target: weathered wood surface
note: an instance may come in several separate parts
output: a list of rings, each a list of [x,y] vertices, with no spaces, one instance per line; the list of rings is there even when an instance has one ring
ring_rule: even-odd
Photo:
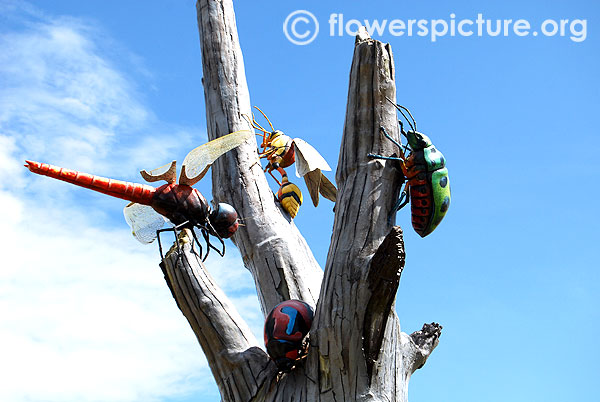
[[[201,263],[186,246],[172,251],[164,261],[163,268],[176,301],[198,337],[220,389],[223,401],[407,401],[408,380],[413,372],[422,366],[437,344],[441,329],[437,324],[429,324],[411,335],[401,332],[398,318],[394,311],[395,296],[404,264],[404,247],[401,230],[387,219],[398,196],[401,174],[395,162],[367,159],[367,153],[392,154],[398,150],[380,134],[379,127],[383,125],[396,140],[399,136],[395,109],[385,98],[395,99],[394,65],[390,47],[372,39],[363,31],[358,35],[351,67],[347,111],[336,177],[338,191],[332,241],[323,275],[305,241],[274,199],[258,161],[255,142],[249,142],[221,157],[213,167],[213,195],[215,199],[233,204],[245,222],[233,239],[254,279],[265,316],[277,302],[291,298],[303,299],[317,308],[311,333],[308,357],[291,373],[278,375],[274,366],[226,297],[214,284]],[[202,52],[208,130],[210,139],[238,130],[250,128],[244,114],[250,115],[250,104],[231,0],[199,0],[197,6]]]
[[[178,306],[190,324],[207,358],[211,370],[225,401],[248,401],[271,382],[276,374],[276,367],[261,347],[252,332],[223,292],[208,273],[198,255],[191,250],[192,241],[187,229],[178,236],[179,248],[174,245],[168,253],[161,265],[167,283]]]
[[[379,127],[384,126],[393,138],[398,139],[399,131],[395,109],[385,98],[395,99],[394,64],[390,46],[371,39],[363,32],[357,39],[351,68],[346,117],[336,177],[338,192],[333,237],[328,256],[324,279],[315,319],[316,328],[311,334],[311,346],[314,350],[313,359],[318,361],[319,375],[329,377],[331,381],[320,389],[321,393],[333,400],[342,396],[347,400],[355,400],[386,397],[390,400],[396,400],[390,391],[402,389],[404,380],[401,376],[404,361],[398,347],[399,323],[396,315],[386,303],[385,320],[378,320],[364,312],[373,297],[382,297],[370,288],[369,276],[370,262],[375,252],[393,228],[388,218],[397,199],[402,176],[392,161],[370,160],[366,155],[373,153],[389,155],[396,151],[392,143],[381,135]],[[369,369],[370,362],[363,349],[363,333],[385,333],[381,347],[389,352]],[[402,254],[397,262],[399,273],[404,263]],[[395,331],[385,331],[386,327]]]
[[[212,168],[213,198],[219,202],[226,202],[234,206],[243,220],[245,226],[232,237],[242,256],[244,263],[255,279],[262,308],[265,315],[279,302],[290,299],[301,299],[315,307],[323,273],[305,240],[287,214],[281,208],[267,182],[259,161],[256,141],[252,140],[219,158]],[[252,129],[246,117],[252,113],[233,9],[232,0],[200,0],[197,4],[198,24],[202,51],[203,79],[209,140],[242,129]]]

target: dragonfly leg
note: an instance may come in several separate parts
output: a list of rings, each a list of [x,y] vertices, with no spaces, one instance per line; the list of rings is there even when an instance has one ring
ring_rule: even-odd
[[[210,252],[210,249],[213,248],[210,242],[210,240],[208,230],[207,230],[204,228],[202,228],[201,231],[207,245],[207,252],[205,256],[202,260],[204,262],[207,258]]]
[[[194,229],[192,229],[192,234],[194,241],[194,243],[198,246],[199,250],[199,253],[196,253],[200,259],[202,259],[203,249],[203,248],[198,238]]]
[[[177,237],[177,230],[183,225],[178,225],[178,226],[170,228],[166,228],[157,230],[157,238],[159,246],[159,251],[161,256],[161,260],[164,260],[164,256],[162,248],[162,244],[160,238],[160,233],[165,232],[173,232],[175,237],[175,243],[177,247],[178,253],[178,255],[181,255],[181,251],[179,245],[179,243]]]
[[[213,246],[212,245],[209,240],[209,245],[222,257],[224,256],[225,252],[225,245],[224,241],[213,226],[212,227],[212,223],[208,220],[207,224],[209,227],[209,233],[213,234],[214,236],[218,238],[222,246],[222,250],[219,250]]]
[[[165,260],[164,259],[163,251],[162,250],[162,246],[160,238],[160,232],[164,231],[164,229],[160,229],[162,230],[157,230],[157,239],[159,247],[160,257],[161,255],[161,261]]]
[[[205,237],[207,244],[208,248],[211,249],[211,248],[214,250],[222,257],[224,256],[225,249],[225,245],[223,239],[217,236],[222,245],[222,250],[220,250],[213,245],[210,240],[210,238],[208,232],[206,232]]]

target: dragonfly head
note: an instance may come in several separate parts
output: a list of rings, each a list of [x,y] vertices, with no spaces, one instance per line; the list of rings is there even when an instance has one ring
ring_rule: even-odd
[[[229,238],[235,233],[239,225],[238,215],[235,209],[231,205],[224,203],[219,203],[209,216],[210,223],[221,238]]]

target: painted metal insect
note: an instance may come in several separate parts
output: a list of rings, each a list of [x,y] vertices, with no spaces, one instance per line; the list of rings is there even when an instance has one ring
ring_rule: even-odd
[[[264,331],[264,339],[268,354],[273,360],[281,372],[288,372],[292,370],[298,362],[306,356],[308,345],[306,337],[311,327],[314,314],[313,310],[309,304],[299,300],[289,300],[281,303],[274,307],[267,317],[265,322]]]
[[[323,170],[330,171],[330,167],[322,156],[310,144],[299,138],[291,138],[279,130],[275,130],[270,120],[259,108],[255,107],[266,119],[272,131],[267,130],[260,125],[253,116],[251,124],[257,130],[261,131],[262,142],[260,148],[259,158],[265,158],[268,162],[264,170],[271,175],[280,186],[278,193],[278,199],[284,208],[291,216],[295,217],[302,202],[302,195],[300,189],[288,180],[287,174],[284,169],[295,163],[297,177],[303,177],[314,205],[318,207],[319,199],[319,193],[324,197],[335,202],[337,194],[337,189],[322,172]],[[272,174],[275,169],[282,177],[281,182]]]
[[[407,138],[408,146],[404,147],[387,133],[384,127],[380,127],[380,131],[399,148],[400,157],[385,156],[374,154],[368,154],[370,158],[400,161],[402,171],[407,181],[397,202],[392,210],[392,214],[411,202],[411,219],[414,230],[423,238],[433,232],[445,216],[450,204],[451,197],[449,177],[444,157],[440,151],[435,148],[428,136],[416,131],[416,122],[408,109],[395,103],[387,98],[405,118],[412,129],[407,132],[403,129],[403,121],[399,120],[401,133]],[[411,119],[407,118],[403,111],[407,112]],[[406,150],[410,151],[407,156]]]
[[[209,168],[218,157],[240,145],[254,135],[253,131],[243,130],[221,137],[200,146],[189,152],[183,162],[178,185],[176,182],[176,161],[148,172],[144,170],[140,172],[145,180],[151,182],[164,180],[168,183],[156,188],[149,185],[122,181],[96,176],[43,163],[26,161],[26,166],[31,172],[60,180],[132,202],[124,208],[124,216],[135,238],[142,243],[151,243],[163,231],[175,231],[185,228],[198,229],[206,241],[207,247],[206,259],[211,248],[222,256],[225,251],[224,238],[229,238],[235,233],[239,225],[237,213],[233,207],[224,203],[219,203],[213,210],[205,197],[192,186],[204,177]],[[215,236],[221,243],[222,249],[218,249],[210,243],[209,235]],[[192,229],[193,236],[202,257],[202,247]],[[175,226],[171,228],[162,229],[167,219]],[[162,258],[162,248],[159,237],[159,247]]]

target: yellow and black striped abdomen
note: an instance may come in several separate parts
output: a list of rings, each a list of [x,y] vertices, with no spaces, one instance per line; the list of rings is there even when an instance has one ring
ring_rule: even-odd
[[[296,218],[295,217],[302,203],[302,194],[299,188],[293,183],[288,181],[287,177],[283,177],[282,184],[277,194],[277,198],[280,203],[284,209],[289,213],[292,218]]]

